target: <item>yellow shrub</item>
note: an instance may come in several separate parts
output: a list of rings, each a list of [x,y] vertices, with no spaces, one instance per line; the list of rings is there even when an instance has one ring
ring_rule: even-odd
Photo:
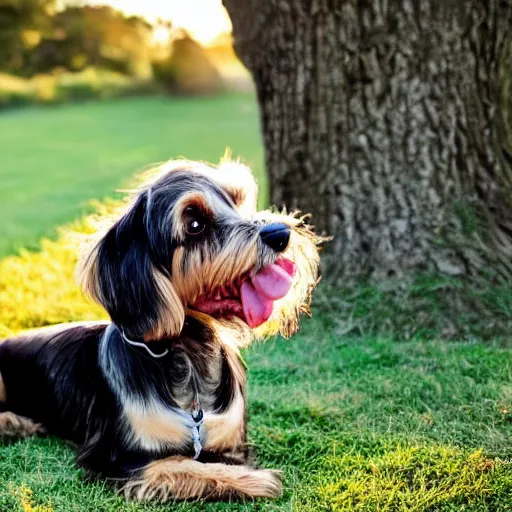
[[[91,67],[78,72],[72,72],[56,69],[52,73],[36,75],[30,79],[25,79],[6,74],[0,74],[0,107],[34,103],[59,103],[69,101],[78,101],[98,98],[100,99],[124,96],[128,94],[145,94],[156,91],[155,85],[150,76],[146,79],[136,78],[113,71]]]
[[[56,84],[56,80],[54,76],[50,75],[36,75],[30,80],[33,95],[37,102],[48,103],[54,102],[57,98]]]
[[[19,255],[7,257],[0,261],[0,339],[21,330],[70,321],[92,320],[106,317],[106,313],[100,307],[86,298],[76,284],[75,273],[78,252],[77,233],[84,234],[92,230],[92,217],[88,217],[81,222],[62,230],[57,241],[43,240],[41,252],[35,253],[24,251]]]
[[[22,78],[3,73],[0,73],[0,107],[4,105],[10,105],[25,104],[30,101],[30,97],[32,93],[29,81]]]

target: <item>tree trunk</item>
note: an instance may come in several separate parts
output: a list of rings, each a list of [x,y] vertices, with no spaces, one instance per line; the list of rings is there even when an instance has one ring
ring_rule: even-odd
[[[359,275],[388,276],[414,270],[438,270],[452,274],[478,274],[492,268],[495,275],[512,277],[512,156],[506,149],[506,128],[503,102],[505,77],[512,74],[512,0],[223,0],[232,20],[236,52],[252,73],[259,97],[272,204],[310,211],[317,229],[335,237],[327,252],[326,274],[335,279]]]

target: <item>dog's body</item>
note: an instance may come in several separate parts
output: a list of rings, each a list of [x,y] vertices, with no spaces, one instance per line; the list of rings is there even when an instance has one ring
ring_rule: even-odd
[[[82,265],[82,281],[86,290],[109,311],[112,323],[84,323],[50,327],[11,338],[0,345],[0,433],[27,435],[46,431],[75,442],[79,447],[78,462],[92,474],[122,480],[126,496],[137,498],[225,498],[237,496],[277,496],[282,486],[276,472],[249,467],[246,445],[245,371],[238,349],[251,343],[253,328],[265,323],[271,332],[292,333],[297,327],[297,317],[315,284],[318,261],[315,236],[292,216],[268,214],[255,216],[255,184],[244,166],[229,164],[217,170],[203,164],[180,163],[165,169],[140,191],[128,209],[95,246]]]

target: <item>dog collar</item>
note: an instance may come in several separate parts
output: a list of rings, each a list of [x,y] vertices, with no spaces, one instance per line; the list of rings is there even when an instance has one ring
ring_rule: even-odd
[[[126,343],[127,343],[132,346],[144,348],[152,357],[156,359],[161,358],[167,355],[169,351],[166,348],[162,353],[158,354],[154,353],[145,342],[140,342],[129,339],[125,334],[123,330],[120,330],[122,337]]]

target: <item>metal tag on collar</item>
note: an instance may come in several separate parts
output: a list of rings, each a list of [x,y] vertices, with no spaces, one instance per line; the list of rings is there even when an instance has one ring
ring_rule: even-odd
[[[195,424],[192,430],[192,435],[193,445],[195,453],[193,459],[196,460],[199,456],[203,448],[200,435],[200,429],[203,423],[204,419],[204,412],[199,403],[198,400],[194,400],[192,407],[191,417]]]
[[[195,415],[194,412],[191,416],[195,424],[192,430],[192,435],[193,445],[195,453],[193,457],[195,461],[199,456],[203,448],[200,433],[200,428],[203,423],[204,417],[203,410],[199,409]]]
[[[198,407],[193,409],[191,414],[192,418],[196,424],[202,423],[202,421],[204,417],[204,413],[202,408]]]

